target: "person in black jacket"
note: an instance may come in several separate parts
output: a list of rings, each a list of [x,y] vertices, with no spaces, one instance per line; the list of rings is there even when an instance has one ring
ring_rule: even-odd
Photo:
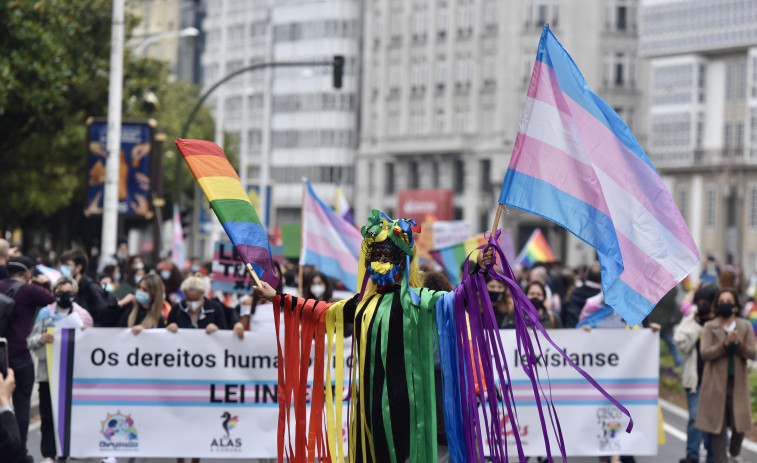
[[[575,328],[578,323],[580,314],[587,300],[596,295],[601,291],[601,268],[599,264],[593,264],[590,268],[587,274],[586,280],[583,285],[574,289],[571,294],[570,298],[561,312],[561,316],[564,328]]]
[[[225,330],[229,329],[226,311],[228,310],[220,301],[208,299],[204,296],[207,291],[207,285],[201,277],[190,276],[181,283],[181,290],[185,296],[185,300],[173,304],[167,320],[167,329],[172,332],[176,332],[180,329],[203,329],[209,334],[221,329]],[[232,328],[238,337],[243,338],[244,327],[237,321]]]
[[[127,327],[131,328],[133,333],[137,334],[144,329],[161,328],[165,327],[166,323],[162,313],[165,289],[161,278],[157,275],[153,274],[149,274],[142,278],[138,284],[135,294],[126,296],[132,304],[126,306],[131,308],[122,311],[118,324],[119,327]]]
[[[8,368],[6,378],[0,372],[0,454],[3,462],[14,463],[25,463],[33,461],[32,457],[28,455],[25,444],[22,440],[17,421],[11,406],[11,397],[15,387],[15,377],[12,369]]]
[[[60,270],[63,275],[73,278],[77,282],[79,289],[76,302],[91,314],[95,327],[110,327],[115,326],[118,320],[119,312],[116,307],[117,303],[99,284],[84,273],[88,267],[88,259],[85,253],[79,249],[72,249],[62,254],[60,258]]]

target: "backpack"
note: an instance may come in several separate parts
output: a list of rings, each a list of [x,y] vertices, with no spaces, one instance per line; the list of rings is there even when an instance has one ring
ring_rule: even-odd
[[[0,337],[5,337],[8,328],[11,322],[15,305],[15,296],[18,290],[24,283],[16,280],[8,289],[5,293],[0,293]]]

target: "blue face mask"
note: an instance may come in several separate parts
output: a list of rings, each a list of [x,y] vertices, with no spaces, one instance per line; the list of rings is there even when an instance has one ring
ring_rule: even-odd
[[[64,264],[60,266],[60,271],[63,276],[68,277],[70,278],[72,275],[72,270],[70,266]]]
[[[160,273],[161,278],[164,280],[168,280],[171,276],[171,272],[168,270],[161,270]]]
[[[135,296],[136,300],[139,305],[145,306],[149,303],[150,299],[150,298],[149,294],[143,291],[138,289],[135,294]]]

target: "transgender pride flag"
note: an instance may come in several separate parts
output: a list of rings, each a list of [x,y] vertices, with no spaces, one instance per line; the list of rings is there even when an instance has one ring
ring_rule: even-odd
[[[305,180],[306,184],[306,191],[303,209],[302,248],[300,259],[300,265],[314,265],[325,275],[339,280],[351,291],[357,292],[357,273],[362,237],[359,230],[353,225],[337,214],[317,197],[309,181]]]
[[[526,101],[510,164],[505,176],[499,201],[544,217],[561,225],[597,249],[602,269],[602,283],[605,301],[632,326],[638,324],[668,291],[699,266],[699,253],[684,220],[657,172],[625,123],[607,104],[591,91],[576,65],[546,25],[542,33]]]

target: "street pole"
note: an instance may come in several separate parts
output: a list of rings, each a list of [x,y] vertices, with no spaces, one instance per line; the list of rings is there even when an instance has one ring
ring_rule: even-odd
[[[124,39],[124,6],[125,0],[113,0],[112,25],[109,86],[107,134],[107,150],[106,175],[104,188],[103,215],[100,252],[101,265],[104,259],[115,254],[117,240],[119,176],[120,163],[123,71]]]

